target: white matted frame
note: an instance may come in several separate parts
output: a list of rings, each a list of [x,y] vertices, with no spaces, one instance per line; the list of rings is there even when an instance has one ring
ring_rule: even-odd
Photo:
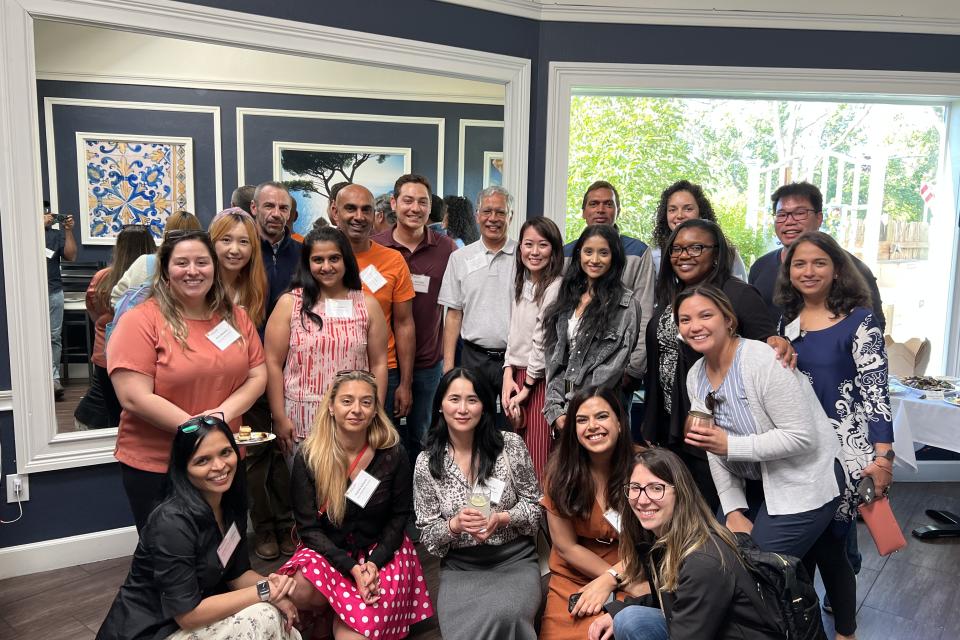
[[[41,183],[33,25],[35,19],[61,20],[220,44],[255,43],[261,49],[422,72],[427,69],[435,73],[504,85],[504,151],[511,169],[504,177],[505,184],[515,195],[519,212],[526,209],[526,168],[528,163],[531,60],[266,17],[163,0],[144,3],[137,0],[0,0],[0,225],[19,232],[3,234],[6,310],[9,336],[13,410],[18,473],[29,473],[112,462],[116,433],[107,430],[57,434],[50,373],[49,319],[44,273],[41,226],[34,223],[42,194]]]
[[[195,211],[193,169],[194,160],[193,151],[193,139],[188,137],[135,135],[89,132],[76,132],[76,148],[78,183],[78,199],[79,223],[83,245],[116,245],[116,235],[97,237],[91,235],[90,222],[91,213],[89,206],[88,192],[89,184],[87,174],[87,143],[91,140],[96,140],[127,143],[155,143],[175,145],[181,145],[185,147],[186,160],[183,180],[185,184],[184,202],[181,207],[172,199],[167,216],[179,209]],[[55,185],[51,183],[51,192],[55,191]],[[155,238],[159,245],[160,238]]]
[[[483,188],[490,186],[491,173],[490,171],[493,160],[503,160],[503,156],[502,152],[490,151],[483,151]]]
[[[960,192],[960,74],[945,73],[820,69],[801,69],[576,63],[572,62],[551,62],[549,68],[548,103],[545,165],[544,208],[563,230],[568,173],[571,97],[575,94],[651,95],[706,98],[743,97],[782,99],[835,99],[857,101],[948,105],[947,144],[941,163],[943,174],[952,178],[938,188],[947,192],[941,200],[956,203]],[[952,310],[945,361],[947,373],[957,375],[960,370],[960,260],[954,259],[948,308]],[[953,229],[953,252],[956,257],[958,234],[956,224]],[[957,220],[957,211],[953,210],[953,219]]]

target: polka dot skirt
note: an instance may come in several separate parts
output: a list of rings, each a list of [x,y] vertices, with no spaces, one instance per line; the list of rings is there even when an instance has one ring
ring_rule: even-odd
[[[407,637],[410,625],[433,616],[434,612],[416,550],[408,538],[404,537],[404,541],[391,560],[379,571],[381,594],[379,602],[369,605],[364,603],[351,577],[345,577],[320,554],[301,545],[291,559],[276,571],[281,574],[292,575],[298,570],[320,591],[343,622],[365,637],[390,640]]]

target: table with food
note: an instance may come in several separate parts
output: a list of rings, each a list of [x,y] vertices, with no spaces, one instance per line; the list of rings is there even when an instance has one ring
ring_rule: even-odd
[[[917,470],[915,451],[919,445],[928,445],[960,453],[960,379],[946,376],[912,376],[900,378],[891,375],[889,385],[895,439],[894,446],[897,462]]]

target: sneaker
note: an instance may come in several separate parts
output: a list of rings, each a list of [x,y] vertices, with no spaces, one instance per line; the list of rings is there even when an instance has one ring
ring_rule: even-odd
[[[53,383],[54,393],[54,397],[56,401],[64,400],[65,390],[59,380],[54,380]]]
[[[274,532],[268,532],[263,534],[258,534],[255,549],[255,553],[261,560],[273,560],[279,557],[279,549]]]
[[[277,532],[277,538],[279,542],[279,553],[285,556],[292,556],[296,551],[297,545],[293,539],[292,531],[289,529]]]

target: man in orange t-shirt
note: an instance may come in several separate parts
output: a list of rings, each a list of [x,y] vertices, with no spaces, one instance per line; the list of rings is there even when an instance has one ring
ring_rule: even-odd
[[[339,191],[333,203],[331,214],[338,228],[347,236],[357,260],[364,291],[374,296],[380,304],[388,326],[388,385],[386,407],[387,414],[399,418],[407,415],[411,407],[414,357],[416,349],[416,336],[412,310],[415,292],[408,266],[400,253],[371,241],[370,237],[374,230],[374,198],[371,192],[361,185],[350,184]]]

